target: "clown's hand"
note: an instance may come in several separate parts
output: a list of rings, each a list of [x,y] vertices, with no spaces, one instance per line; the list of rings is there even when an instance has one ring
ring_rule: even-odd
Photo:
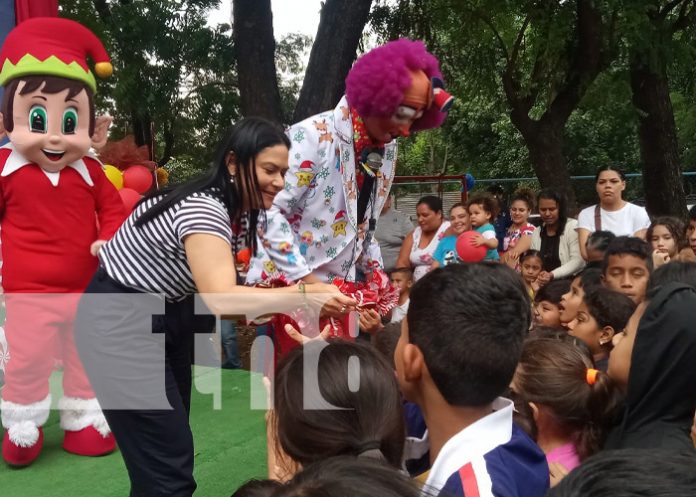
[[[96,257],[98,254],[102,246],[107,243],[107,240],[97,240],[92,243],[90,247],[90,251],[91,255]]]
[[[287,334],[294,340],[301,344],[305,344],[309,342],[317,340],[321,340],[326,341],[331,333],[331,325],[326,325],[319,335],[313,338],[308,337],[302,334],[295,328],[291,324],[286,324],[284,328]]]

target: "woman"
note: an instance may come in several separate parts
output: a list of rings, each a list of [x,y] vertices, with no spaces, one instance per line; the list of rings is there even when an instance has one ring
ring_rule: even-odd
[[[649,216],[644,208],[625,201],[621,196],[626,187],[626,178],[622,171],[612,166],[603,166],[598,170],[595,180],[597,193],[599,197],[599,203],[583,209],[578,217],[578,238],[580,251],[584,260],[587,260],[586,243],[589,235],[595,231],[603,230],[612,232],[617,236],[633,236],[645,239],[645,234],[650,222]]]
[[[510,207],[510,214],[512,222],[506,233],[503,242],[501,261],[516,270],[519,266],[519,256],[530,248],[532,235],[536,227],[528,222],[529,216],[533,209],[534,205],[533,191],[526,189],[520,189],[513,195]]]
[[[566,201],[564,196],[555,191],[546,189],[541,191],[537,196],[538,209],[543,223],[541,227],[536,228],[532,236],[531,248],[537,250],[541,253],[543,267],[538,279],[540,286],[552,280],[573,275],[583,267],[584,262],[580,254],[578,242],[578,235],[576,231],[577,220],[567,218]]]
[[[439,242],[444,236],[450,225],[449,221],[444,221],[442,202],[440,198],[431,195],[422,197],[418,202],[416,209],[418,226],[412,232],[407,235],[397,260],[397,267],[411,267],[414,275],[414,282],[424,276],[431,268],[434,253]]]
[[[253,310],[243,306],[255,300],[270,304],[264,295],[278,301],[281,295],[301,294],[305,289],[303,284],[275,289],[237,287],[233,249],[238,243],[230,227],[247,216],[249,228],[243,238],[254,253],[259,213],[271,206],[275,195],[283,188],[288,162],[289,141],[280,128],[263,119],[249,118],[239,122],[218,149],[214,166],[207,175],[154,194],[140,202],[131,215],[100,252],[100,267],[81,299],[76,320],[76,340],[83,363],[122,453],[131,481],[131,495],[191,496],[196,487],[193,477],[193,442],[188,420],[190,400],[194,331],[210,332],[213,323],[195,318],[193,294],[201,293],[205,304],[216,314],[246,314],[251,318],[258,317],[262,303]],[[356,303],[351,299],[337,294],[328,305],[346,310]],[[329,284],[307,285],[306,292],[337,293]],[[277,307],[267,307],[267,311],[277,311]]]
[[[450,207],[450,226],[446,231],[443,237],[439,242],[433,255],[433,261],[431,265],[431,270],[454,263],[461,262],[457,254],[456,243],[459,236],[466,231],[471,230],[471,223],[468,211],[464,204],[459,202]]]

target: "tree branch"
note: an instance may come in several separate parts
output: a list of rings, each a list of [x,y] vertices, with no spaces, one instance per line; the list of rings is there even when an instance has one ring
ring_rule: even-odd
[[[666,19],[666,18],[673,9],[681,3],[684,2],[681,9],[683,12],[684,6],[688,3],[688,0],[686,2],[683,0],[672,0],[667,3],[658,13],[658,17],[662,20]]]
[[[513,46],[512,53],[510,57],[510,65],[514,66],[516,64],[519,51],[521,45],[524,38],[524,35],[531,20],[531,15],[527,15],[519,32]]]
[[[688,1],[683,4],[678,17],[672,26],[671,31],[672,33],[676,33],[678,31],[683,30],[693,25],[696,20],[696,2],[692,1]],[[688,10],[689,4],[691,4],[691,8]]]

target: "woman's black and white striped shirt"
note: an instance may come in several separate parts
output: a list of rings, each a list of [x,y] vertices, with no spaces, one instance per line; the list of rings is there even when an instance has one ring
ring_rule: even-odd
[[[177,203],[143,226],[135,227],[134,223],[143,213],[159,201],[163,197],[154,197],[138,206],[108,243],[102,247],[99,256],[101,264],[111,278],[126,286],[143,292],[161,294],[167,299],[173,301],[180,300],[196,292],[196,288],[186,256],[183,243],[184,236],[195,233],[204,233],[218,236],[232,244],[232,232],[229,214],[218,193],[214,190],[195,193]]]

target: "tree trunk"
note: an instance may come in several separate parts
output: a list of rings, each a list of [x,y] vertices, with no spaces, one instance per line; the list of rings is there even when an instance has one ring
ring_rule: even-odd
[[[275,41],[273,33],[271,4],[270,0],[233,0],[233,38],[237,63],[239,85],[241,114],[245,116],[260,116],[278,122],[282,122],[282,111],[275,64]]]
[[[319,26],[312,48],[308,65],[303,84],[292,120],[296,122],[317,113],[335,107],[345,90],[345,78],[355,58],[357,48],[371,8],[372,0],[327,0],[322,8]]]
[[[543,121],[516,122],[515,116],[511,116],[513,123],[521,132],[529,153],[529,158],[536,175],[540,182],[542,188],[549,188],[565,195],[570,209],[574,208],[576,204],[575,192],[571,183],[570,176],[563,150],[564,140],[563,136],[566,119],[551,119],[548,113]]]
[[[640,62],[642,54],[633,54],[630,71],[633,104],[639,112],[639,140],[643,171],[643,181],[647,211],[653,216],[669,215],[683,218],[686,213],[686,203],[673,110],[669,92],[669,85],[665,67],[651,68]]]
[[[137,146],[147,146],[149,150],[152,147],[151,118],[147,113],[144,115],[137,111],[131,111],[131,124],[135,141]]]

